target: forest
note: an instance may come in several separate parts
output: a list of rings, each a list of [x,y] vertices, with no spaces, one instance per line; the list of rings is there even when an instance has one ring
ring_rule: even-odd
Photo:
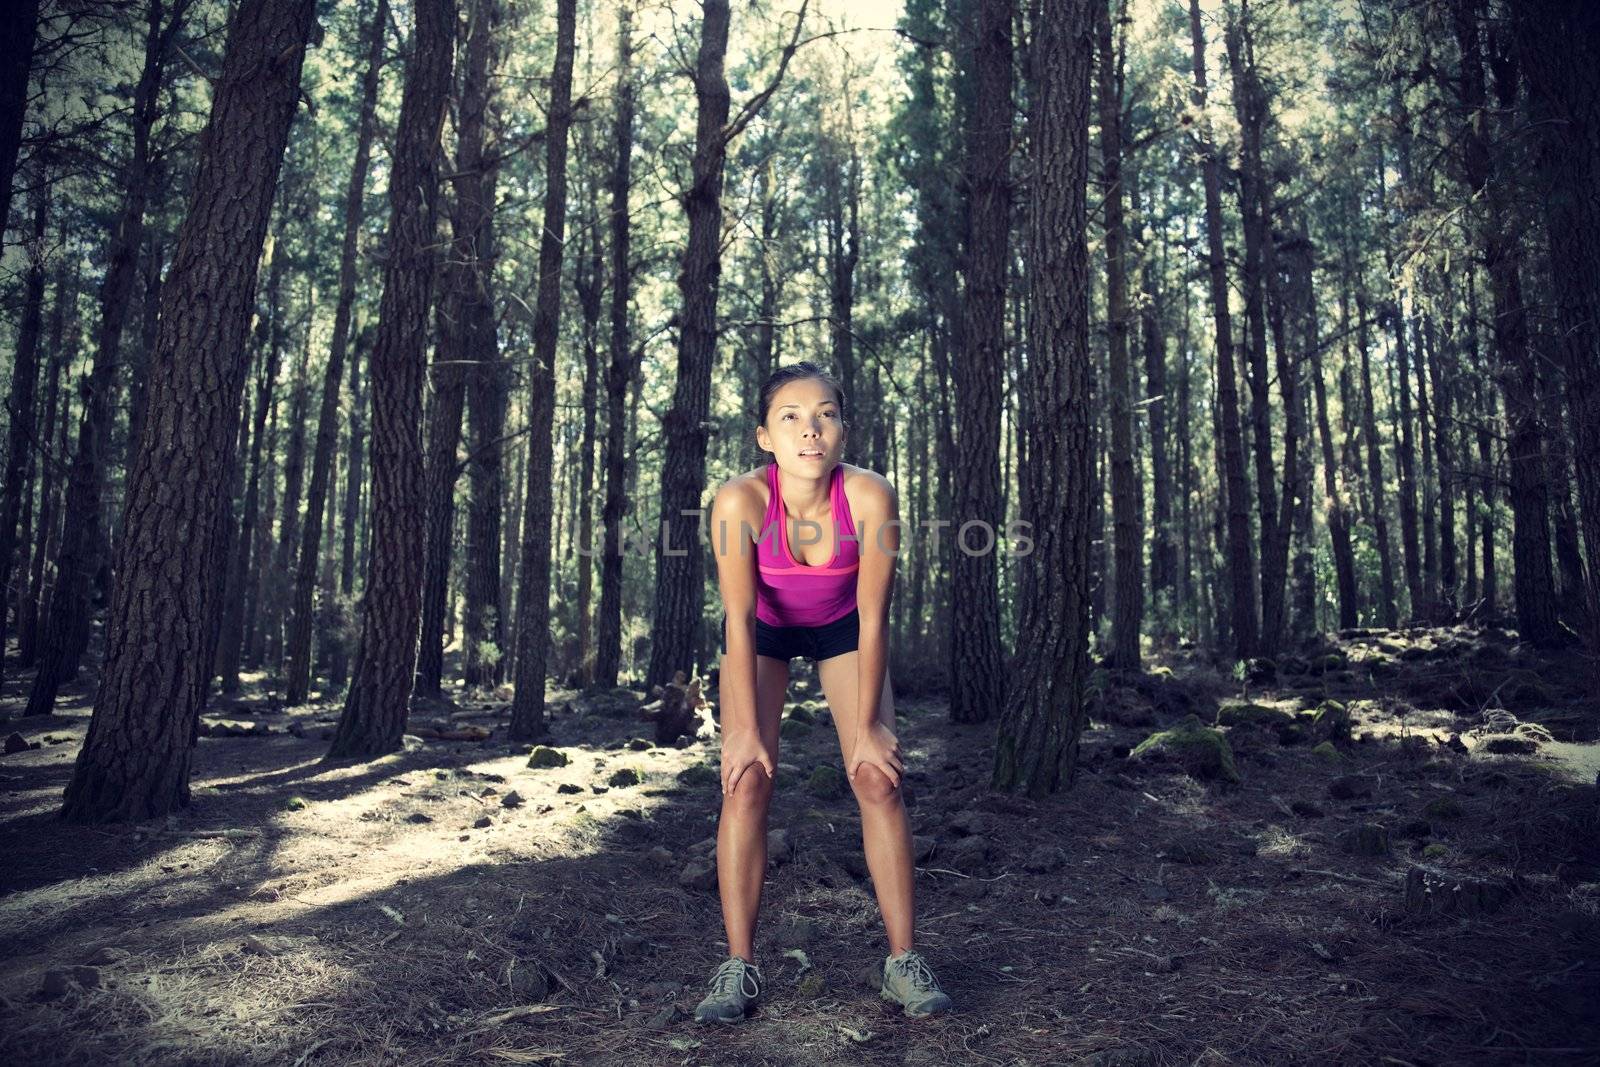
[[[10,1063],[801,1063],[1086,1065],[1600,1063],[1600,5],[1580,0],[18,0],[14,0],[0,15],[0,734],[0,1056]],[[725,606],[706,522],[717,487],[770,461],[755,439],[768,375],[806,360],[839,381],[847,462],[888,479],[903,525],[885,631],[916,874],[917,936],[959,1009],[925,1022],[879,1010],[879,894],[816,665],[796,663],[783,706],[758,947],[771,989],[747,1025],[707,1030],[689,1016],[719,931],[717,845]]]

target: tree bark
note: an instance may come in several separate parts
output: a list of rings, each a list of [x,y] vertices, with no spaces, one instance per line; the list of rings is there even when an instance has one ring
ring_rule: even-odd
[[[1074,779],[1079,738],[1086,721],[1084,692],[1087,675],[1090,457],[1088,315],[1089,286],[1085,220],[1092,42],[1091,7],[1071,0],[1042,0],[1037,9],[1031,59],[1029,134],[1033,179],[1027,242],[1031,251],[1028,386],[1033,392],[1035,418],[1030,421],[1024,519],[1032,523],[1033,550],[1020,564],[1032,570],[1032,596],[1021,605],[1014,675],[999,722],[992,786],[1037,797],[1071,786]]]
[[[960,622],[950,627],[948,663],[959,666],[950,675],[950,714],[953,722],[986,722],[1005,704],[1006,664],[1000,633],[1000,607],[996,555],[1001,527],[999,448],[1004,360],[1006,356],[1005,316],[1012,184],[1009,171],[1013,136],[1013,0],[974,0],[970,22],[972,88],[964,120],[967,235],[964,252],[963,342],[954,365],[957,436],[952,474],[951,615]],[[981,532],[973,543],[971,529],[992,531],[987,550]]]
[[[91,723],[65,795],[63,816],[76,821],[120,821],[156,817],[186,804],[193,735],[211,673],[203,654],[209,647],[217,585],[213,568],[195,566],[195,554],[210,554],[218,542],[234,454],[251,296],[274,188],[299,94],[299,79],[315,7],[311,0],[244,0],[230,23],[224,61],[200,149],[189,213],[181,227],[164,294],[157,347],[151,357],[147,423],[129,479],[102,673]]]
[[[422,577],[416,565],[426,548],[423,513],[422,391],[426,368],[427,323],[433,299],[440,138],[453,61],[456,8],[455,0],[414,0],[414,45],[407,67],[391,175],[389,245],[372,362],[372,492],[369,559],[354,674],[327,758],[370,758],[400,748],[417,664]]]
[[[358,240],[364,212],[363,198],[370,160],[375,110],[389,10],[388,0],[378,0],[368,26],[367,66],[362,81],[353,166],[347,186],[333,330],[325,369],[310,483],[290,614],[287,656],[286,702],[291,705],[303,703],[310,697],[313,595],[322,548],[322,521],[329,491],[339,417],[339,399],[345,359],[348,350],[357,270]]]
[[[522,534],[518,602],[518,642],[510,731],[512,740],[529,740],[543,735],[547,728],[544,720],[551,575],[552,468],[555,401],[555,368],[561,309],[561,277],[565,228],[568,138],[572,115],[571,88],[575,46],[576,0],[558,0],[556,49],[546,132],[545,200],[533,329],[533,368],[531,375],[526,513]],[[709,0],[706,6],[708,24],[718,0]]]

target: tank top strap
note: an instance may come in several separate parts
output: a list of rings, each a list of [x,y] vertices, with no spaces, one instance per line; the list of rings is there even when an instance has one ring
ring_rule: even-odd
[[[830,500],[836,529],[844,534],[855,534],[855,528],[847,497],[843,487],[844,477],[842,463],[835,466],[833,475]]]

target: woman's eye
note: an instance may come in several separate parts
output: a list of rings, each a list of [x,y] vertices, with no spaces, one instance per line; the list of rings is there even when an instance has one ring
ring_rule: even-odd
[[[793,413],[786,413],[781,417],[785,420],[791,419],[795,417]]]

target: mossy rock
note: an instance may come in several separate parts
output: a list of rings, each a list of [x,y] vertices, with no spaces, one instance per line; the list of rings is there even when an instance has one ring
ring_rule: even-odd
[[[694,763],[678,772],[675,780],[684,785],[694,787],[705,787],[720,785],[720,775],[716,769],[705,763]]]
[[[1312,669],[1319,673],[1326,673],[1340,671],[1347,665],[1347,659],[1343,652],[1332,652],[1316,657],[1312,663]]]
[[[1460,818],[1465,814],[1463,806],[1453,795],[1442,795],[1428,802],[1423,809],[1423,815],[1431,819],[1436,818]]]
[[[1383,825],[1369,823],[1350,828],[1338,836],[1339,844],[1345,852],[1361,856],[1382,856],[1390,853],[1390,843],[1387,829]]]
[[[1312,748],[1312,754],[1322,759],[1335,763],[1342,762],[1344,758],[1343,754],[1329,741],[1324,741]]]
[[[626,747],[632,751],[647,751],[655,747],[653,742],[648,739],[640,737],[636,737],[627,742]]]
[[[810,720],[794,718],[790,717],[783,720],[780,727],[780,736],[789,739],[800,739],[809,736],[812,731],[812,726]]]
[[[1445,845],[1438,843],[1431,843],[1423,847],[1421,855],[1425,858],[1432,859],[1440,858],[1448,854],[1448,849]]]
[[[1352,717],[1348,708],[1337,700],[1325,700],[1314,712],[1311,721],[1311,729],[1314,735],[1326,741],[1349,742],[1351,738]]]
[[[1488,753],[1506,755],[1520,755],[1531,754],[1538,751],[1539,743],[1532,738],[1515,734],[1497,734],[1484,737],[1477,746]]]
[[[814,710],[808,703],[792,705],[784,722],[797,722],[807,724],[815,723],[816,715]]]
[[[802,976],[795,988],[795,995],[802,999],[811,1000],[819,998],[827,991],[827,982],[816,969],[810,969]]]
[[[848,785],[842,772],[836,767],[830,764],[823,764],[814,769],[805,786],[810,794],[820,799],[829,800],[842,798],[848,792]]]
[[[543,745],[538,745],[531,750],[527,764],[529,768],[538,769],[564,767],[570,765],[570,759],[566,753],[560,750]]]
[[[616,787],[629,787],[638,785],[642,780],[642,775],[636,769],[625,767],[614,771],[607,780],[609,786]]]
[[[284,804],[285,811],[296,812],[305,810],[309,807],[309,803],[305,798],[298,796],[291,796]]]
[[[1297,722],[1290,722],[1280,727],[1277,731],[1277,738],[1280,745],[1287,746],[1295,746],[1305,743],[1308,739],[1308,732],[1307,727]]]
[[[1230,727],[1247,726],[1260,726],[1278,728],[1292,723],[1292,716],[1287,712],[1280,709],[1257,703],[1245,701],[1237,701],[1224,704],[1219,707],[1216,718],[1217,725]]]
[[[1225,780],[1236,784],[1241,781],[1229,743],[1221,731],[1204,726],[1197,716],[1191,714],[1173,728],[1152,734],[1132,750],[1130,760],[1170,758],[1182,765],[1186,771],[1197,778]]]
[[[1171,666],[1159,665],[1150,668],[1146,673],[1151,677],[1167,680],[1171,680],[1174,676]]]

